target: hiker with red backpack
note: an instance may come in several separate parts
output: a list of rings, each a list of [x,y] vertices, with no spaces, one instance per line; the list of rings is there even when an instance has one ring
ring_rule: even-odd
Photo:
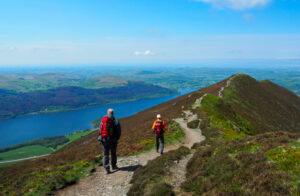
[[[114,170],[118,169],[117,164],[117,155],[116,155],[118,140],[120,139],[121,133],[121,127],[119,122],[114,116],[114,110],[112,109],[108,109],[107,114],[107,116],[104,116],[100,124],[99,131],[99,135],[98,139],[101,143],[103,148],[103,165],[107,173],[107,174],[111,173],[110,169],[109,160],[109,152],[111,152],[111,165],[113,170]]]
[[[166,125],[165,121],[163,121],[161,115],[159,114],[157,115],[157,119],[153,124],[152,129],[156,136],[156,151],[159,152],[159,146],[160,148],[160,153],[163,154],[164,146],[164,132],[168,130],[168,129]],[[161,146],[160,144],[161,142]]]

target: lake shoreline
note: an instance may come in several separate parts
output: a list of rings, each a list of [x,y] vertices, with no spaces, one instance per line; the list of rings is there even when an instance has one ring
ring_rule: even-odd
[[[57,113],[73,111],[85,109],[102,106],[114,104],[117,104],[129,102],[146,99],[161,98],[170,96],[179,95],[180,94],[179,90],[177,93],[173,94],[158,95],[152,96],[143,97],[132,99],[121,100],[109,102],[108,103],[100,104],[87,105],[79,107],[73,108],[66,108],[58,109],[43,111],[32,112],[24,114],[16,115],[15,115],[11,117],[4,118],[0,118],[0,122],[3,121],[8,120],[25,117],[28,116],[44,114],[53,114]]]
[[[154,106],[198,89],[179,89],[179,94],[155,98],[145,98],[137,100],[125,101],[121,103],[103,105],[77,110],[71,110],[62,112],[50,113],[41,113],[29,114],[11,119],[0,121],[0,133],[2,140],[0,137],[1,148],[9,147],[17,144],[26,142],[41,138],[43,138],[68,135],[77,131],[89,129],[93,129],[92,121],[97,119],[106,114],[107,107],[113,107],[116,111],[116,115],[119,119],[127,117]],[[13,132],[16,134],[11,134]]]

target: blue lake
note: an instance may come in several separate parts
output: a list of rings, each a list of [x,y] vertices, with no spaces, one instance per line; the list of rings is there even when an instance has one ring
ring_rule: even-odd
[[[92,128],[92,121],[105,115],[108,108],[115,108],[115,114],[117,118],[123,118],[129,116],[156,105],[175,98],[181,95],[186,94],[197,89],[183,89],[185,90],[180,90],[180,94],[176,95],[158,98],[147,99],[143,99],[135,101],[128,102],[94,107],[85,109],[63,112],[47,114],[30,115],[7,120],[0,121],[0,147],[4,147],[9,146],[27,141],[34,139],[47,137],[54,136],[66,135],[75,131],[79,130],[83,130],[88,128]]]

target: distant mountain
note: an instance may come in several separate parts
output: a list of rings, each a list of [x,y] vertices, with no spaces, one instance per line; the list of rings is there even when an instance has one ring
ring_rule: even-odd
[[[122,83],[119,87],[104,88],[96,89],[90,89],[74,86],[60,87],[52,89],[40,91],[18,92],[0,89],[0,119],[4,119],[35,112],[43,113],[63,111],[73,109],[78,109],[86,107],[115,103],[123,101],[135,100],[137,99],[155,97],[171,95],[176,93],[176,91],[168,89],[158,86],[136,81],[127,81]],[[101,81],[104,82],[103,78]]]
[[[25,75],[0,75],[0,89],[11,90],[11,91],[22,92],[26,92],[38,90],[45,90],[62,86],[68,86],[77,84],[80,79],[76,77],[69,76],[55,73],[47,73],[47,74]]]
[[[162,171],[160,170],[150,169],[151,163],[146,165],[147,169],[137,169],[129,193],[133,196],[136,190],[141,195],[150,195],[156,187],[166,188],[161,190],[177,195],[179,187],[180,194],[195,195],[296,195],[300,193],[299,173],[300,135],[299,125],[300,119],[300,98],[293,93],[269,81],[258,81],[246,75],[235,75],[216,84],[166,102],[132,116],[120,120],[123,130],[122,138],[119,143],[118,153],[122,155],[129,155],[149,148],[149,144],[153,145],[153,135],[150,129],[156,114],[161,113],[167,124],[174,126],[174,119],[183,118],[186,112],[194,116],[192,121],[186,123],[189,128],[200,128],[206,138],[203,142],[195,144],[192,151],[186,152],[190,154],[190,158],[184,170],[187,174],[182,183],[176,190],[170,183],[174,181],[171,176],[164,176],[155,179],[161,173],[145,173],[151,171]],[[50,156],[35,160],[27,161],[0,169],[0,193],[13,193],[21,195],[25,193],[40,194],[49,194],[54,190],[77,181],[78,172],[89,171],[96,166],[101,159],[101,149],[97,140],[97,132],[94,132],[71,143]],[[168,164],[168,169],[181,161],[168,160],[168,157],[175,157],[166,153],[159,159],[163,168]],[[143,176],[142,180],[137,180],[138,176]]]
[[[151,71],[145,70],[141,71],[140,71],[135,74],[140,75],[148,75],[159,74],[160,72]]]

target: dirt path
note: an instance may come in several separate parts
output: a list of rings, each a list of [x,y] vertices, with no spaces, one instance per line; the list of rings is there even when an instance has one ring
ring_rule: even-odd
[[[45,154],[43,155],[36,156],[25,158],[13,160],[1,161],[0,160],[0,164],[13,162],[17,162],[27,160],[34,159],[47,156],[51,154]]]
[[[62,190],[56,192],[55,195],[60,196],[64,195],[69,196],[83,196],[81,195],[94,196],[98,195],[105,196],[109,196],[113,195],[115,196],[126,195],[130,187],[129,183],[132,177],[135,170],[140,167],[146,165],[149,160],[152,160],[159,156],[160,154],[153,150],[150,152],[133,156],[119,158],[118,163],[119,170],[107,176],[103,167],[97,167],[96,171],[93,175],[88,177],[81,180],[76,184],[68,187]],[[165,147],[165,152],[179,148],[181,146],[185,146],[191,148],[194,143],[199,142],[206,138],[201,134],[201,129],[191,129],[187,127],[187,122],[195,119],[195,115],[189,111],[184,111],[184,118],[173,119],[184,129],[186,135],[181,144],[171,145]],[[192,156],[189,156],[181,162],[175,166],[174,171],[179,171],[173,174],[176,178],[183,180],[185,176],[185,166],[188,161]]]
[[[219,92],[218,93],[219,97],[223,98],[222,97],[224,96],[224,92],[225,88],[229,87],[233,78],[235,77],[235,75],[231,77],[227,80],[226,85],[227,86],[221,87],[221,88]]]

